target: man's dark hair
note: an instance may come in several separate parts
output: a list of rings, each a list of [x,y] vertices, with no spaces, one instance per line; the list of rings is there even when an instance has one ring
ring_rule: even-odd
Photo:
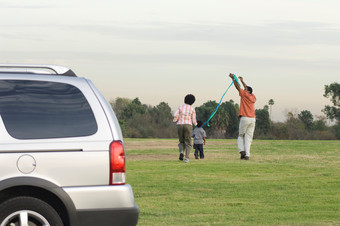
[[[203,123],[203,122],[199,120],[198,122],[197,120],[197,127],[202,127]]]
[[[249,94],[252,94],[253,90],[250,86],[247,86],[247,90],[251,93]]]
[[[195,96],[191,94],[189,94],[185,96],[184,103],[190,105],[192,105],[195,101]]]

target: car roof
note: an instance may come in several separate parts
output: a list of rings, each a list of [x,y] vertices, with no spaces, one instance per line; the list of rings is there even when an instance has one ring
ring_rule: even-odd
[[[76,75],[72,70],[67,67],[63,66],[46,64],[0,64],[0,73],[14,73],[19,74],[17,73],[24,74],[32,74],[49,75],[70,76],[76,77]]]

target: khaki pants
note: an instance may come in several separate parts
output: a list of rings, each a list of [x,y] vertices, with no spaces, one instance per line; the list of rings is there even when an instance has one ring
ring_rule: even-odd
[[[192,131],[192,125],[186,124],[180,124],[178,125],[177,125],[179,140],[179,145],[178,143],[179,151],[179,152],[184,154],[184,149],[185,151],[185,158],[188,159],[189,159],[190,152],[192,147],[191,141]]]

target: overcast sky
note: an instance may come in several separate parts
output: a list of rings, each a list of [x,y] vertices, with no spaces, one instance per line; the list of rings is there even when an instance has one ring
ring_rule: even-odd
[[[288,110],[298,114],[303,110],[309,110],[315,115],[325,115],[320,111],[331,102],[323,96],[324,86],[334,82],[340,82],[340,1],[336,0],[185,0],[99,0],[95,1],[83,0],[0,0],[0,63],[21,63],[54,64],[68,66],[80,76],[90,78],[109,100],[121,97],[133,99],[137,97],[145,104],[155,106],[163,101],[167,103],[175,110],[183,101],[185,95],[192,92],[196,97],[195,106],[199,106],[209,100],[218,102],[232,80],[227,76],[230,72],[243,77],[245,82],[252,87],[257,98],[256,109],[264,108],[270,98],[274,100],[273,113],[273,121],[283,121]],[[238,92],[232,87],[223,99],[239,102]]]

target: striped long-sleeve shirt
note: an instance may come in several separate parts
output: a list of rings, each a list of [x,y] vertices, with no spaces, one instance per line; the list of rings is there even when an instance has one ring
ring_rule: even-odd
[[[193,125],[191,124],[197,125],[196,118],[196,114],[195,110],[192,106],[187,104],[184,104],[180,106],[174,114],[174,122],[177,122],[177,124],[186,124]]]

